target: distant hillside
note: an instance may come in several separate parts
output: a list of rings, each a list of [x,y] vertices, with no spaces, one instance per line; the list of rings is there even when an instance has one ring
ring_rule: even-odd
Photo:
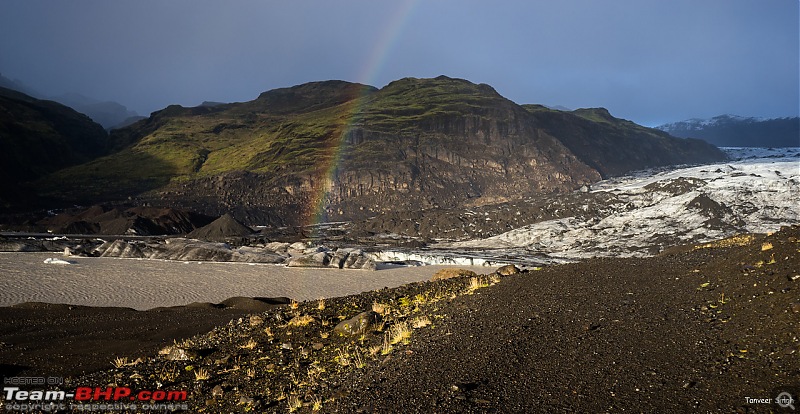
[[[3,184],[0,191],[0,200],[5,204],[19,202],[8,197],[22,198],[23,194],[18,193],[18,184],[33,180],[63,168],[83,163],[104,154],[106,147],[107,135],[103,128],[84,115],[56,102],[40,100],[10,89],[0,88],[0,180]]]
[[[391,83],[382,89],[340,81],[316,82],[264,92],[254,101],[189,108],[173,105],[125,128],[112,131],[109,142],[112,154],[51,174],[36,183],[36,190],[44,195],[87,204],[99,201],[130,198],[155,205],[176,206],[216,216],[228,211],[246,224],[304,223],[317,215],[325,220],[342,220],[368,217],[381,212],[479,205],[545,193],[570,191],[608,176],[648,167],[725,159],[721,151],[700,141],[680,139],[615,118],[602,109],[562,112],[534,106],[523,107],[501,96],[490,86],[442,76],[434,79],[405,78]]]
[[[101,125],[106,129],[110,129],[129,125],[131,122],[126,123],[126,121],[139,115],[134,111],[129,110],[125,106],[119,103],[111,101],[101,101],[76,93],[68,93],[51,98],[56,101],[72,108],[79,112],[87,115],[93,120]]]
[[[657,128],[678,137],[690,137],[702,139],[717,146],[740,147],[800,147],[800,117],[771,119],[765,120],[754,118],[748,118],[731,115],[721,115],[708,120],[694,119],[662,125]]]
[[[34,90],[26,86],[20,81],[9,79],[0,74],[0,87],[10,89],[19,92],[41,100],[51,100],[60,103],[88,116],[95,122],[101,125],[106,129],[118,128],[129,125],[135,117],[138,121],[138,114],[134,111],[129,110],[123,105],[116,102],[108,101],[100,101],[83,95],[78,93],[68,93],[56,96],[50,96]]]
[[[20,92],[26,94],[30,96],[38,97],[38,93],[32,89],[28,87],[18,80],[13,80],[6,77],[0,74],[0,88],[4,88],[9,89]]]

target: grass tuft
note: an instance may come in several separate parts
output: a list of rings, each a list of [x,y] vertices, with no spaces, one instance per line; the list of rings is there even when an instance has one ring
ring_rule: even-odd
[[[428,326],[432,324],[431,320],[426,316],[421,316],[414,318],[411,322],[411,326],[415,329],[423,328]]]
[[[130,364],[127,357],[117,357],[119,358],[115,358],[112,362],[112,365],[116,368],[122,368]]]
[[[412,330],[407,322],[400,322],[391,326],[388,332],[390,344],[407,343],[412,334]]]
[[[292,413],[296,411],[303,406],[303,403],[300,397],[296,395],[291,395],[293,396],[288,397],[287,402],[288,410],[291,414]]]
[[[194,371],[195,379],[197,381],[205,381],[210,379],[211,375],[209,371],[208,371],[204,368],[200,368]]]

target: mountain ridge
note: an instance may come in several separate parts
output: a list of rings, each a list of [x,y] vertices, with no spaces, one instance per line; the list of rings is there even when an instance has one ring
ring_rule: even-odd
[[[104,129],[86,116],[70,108],[53,101],[40,100],[14,90],[0,87],[0,179],[4,183],[0,190],[0,206],[9,206],[28,198],[30,194],[23,190],[22,183],[44,176],[59,169],[83,163],[103,154],[106,144],[107,135]]]
[[[56,172],[31,184],[42,197],[87,205],[109,200],[129,199],[141,203],[179,207],[214,216],[229,212],[246,224],[301,224],[316,220],[343,220],[363,218],[389,211],[478,205],[539,194],[571,191],[607,176],[649,167],[724,159],[724,155],[712,146],[677,138],[612,117],[606,110],[583,110],[577,114],[541,108],[532,111],[499,95],[491,86],[443,76],[431,79],[403,78],[380,88],[342,81],[313,82],[264,92],[253,101],[197,107],[169,106],[130,126],[112,131],[108,139],[109,154]],[[623,165],[617,153],[632,155]],[[598,149],[591,159],[589,148]]]
[[[702,139],[717,146],[746,147],[800,147],[800,117],[765,118],[748,117],[726,114],[707,119],[693,118],[687,120],[664,124],[655,128],[679,137],[690,137]]]

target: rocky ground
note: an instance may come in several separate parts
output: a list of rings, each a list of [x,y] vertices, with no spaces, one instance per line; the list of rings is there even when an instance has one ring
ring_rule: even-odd
[[[108,352],[73,350],[71,360],[105,359],[106,370],[69,378],[62,387],[118,385],[141,389],[188,390],[189,412],[557,412],[776,411],[781,407],[747,402],[746,398],[774,398],[783,389],[797,393],[800,370],[800,227],[789,227],[771,235],[743,235],[708,244],[676,248],[652,258],[594,259],[565,265],[526,269],[517,274],[465,276],[329,300],[287,304],[235,319],[209,330],[197,326],[195,336],[174,335],[163,339],[160,352],[120,352],[109,344]],[[99,320],[109,324],[116,316],[106,310],[97,310],[95,319],[86,323],[85,336]],[[148,322],[147,317],[120,325],[121,330],[131,331]],[[181,315],[180,323],[188,326],[203,313]],[[150,322],[164,321],[163,315],[152,313]]]

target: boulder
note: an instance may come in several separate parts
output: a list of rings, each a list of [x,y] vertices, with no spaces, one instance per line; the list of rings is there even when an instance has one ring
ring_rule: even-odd
[[[450,279],[450,278],[467,276],[468,277],[475,277],[478,275],[474,272],[469,270],[456,268],[446,268],[440,270],[434,274],[431,280],[433,281],[440,280]]]
[[[502,276],[506,276],[520,273],[520,269],[517,266],[513,265],[508,265],[500,267],[494,272]]]
[[[287,267],[303,267],[320,268],[325,267],[329,264],[330,260],[330,256],[328,252],[319,252],[317,253],[294,257],[290,258],[287,263]]]
[[[192,361],[197,359],[201,356],[197,352],[187,349],[176,346],[168,347],[168,351],[165,355],[165,359],[172,361]],[[167,350],[167,347],[161,351]]]
[[[265,245],[264,248],[271,251],[278,253],[285,253],[287,252],[290,245],[289,243],[281,242],[270,242]]]
[[[288,249],[291,253],[291,251],[298,252],[304,252],[308,247],[305,243],[301,242],[295,242],[288,246]]]
[[[342,268],[348,269],[377,270],[377,263],[373,259],[369,257],[360,249],[357,249],[350,252],[347,257],[344,261]]]
[[[364,334],[377,327],[377,326],[381,321],[381,317],[378,313],[371,311],[367,311],[359,314],[352,318],[342,321],[334,328],[334,332],[343,336],[354,336]]]
[[[72,247],[68,246],[64,248],[63,255],[67,257],[85,257],[92,256],[95,248],[94,246],[89,246],[82,244],[77,245]]]
[[[327,252],[330,250],[329,249],[323,246],[312,246],[314,247],[309,247],[304,250],[303,253],[305,255],[311,255],[317,253],[323,252]]]
[[[344,268],[345,262],[349,255],[353,250],[348,248],[339,248],[333,254],[330,259],[328,266],[330,267],[339,268],[339,269]]]

